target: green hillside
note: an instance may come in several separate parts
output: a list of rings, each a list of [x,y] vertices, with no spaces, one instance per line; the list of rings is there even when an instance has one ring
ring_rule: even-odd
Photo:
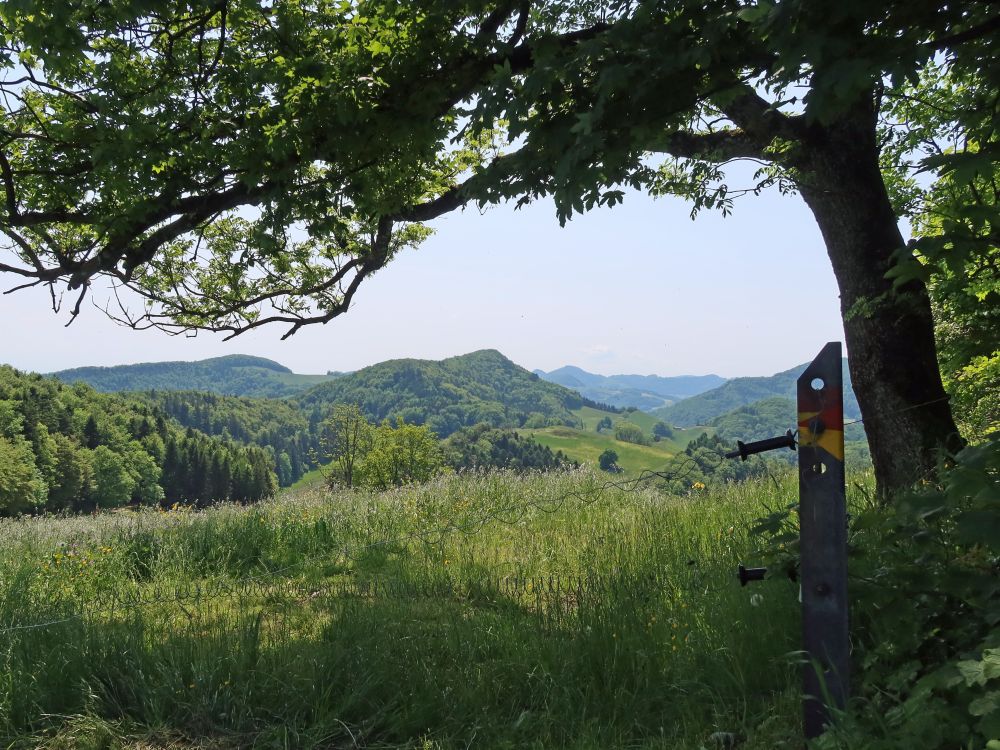
[[[735,378],[718,387],[669,406],[654,410],[651,414],[671,425],[685,427],[710,424],[713,419],[742,406],[774,397],[781,397],[794,400],[796,380],[808,365],[804,364],[768,377],[751,377]],[[843,359],[843,375],[846,386],[844,396],[844,412],[847,419],[859,418],[860,413],[856,398],[850,384],[850,378],[847,368],[847,360]]]
[[[783,397],[772,397],[739,407],[713,419],[711,423],[720,437],[729,441],[742,440],[746,442],[759,440],[783,434],[788,429],[795,429],[797,416],[795,400]]]
[[[713,428],[674,429],[673,437],[645,445],[637,445],[615,439],[613,429],[596,433],[596,426],[605,417],[610,418],[613,425],[621,421],[631,422],[639,426],[646,435],[651,435],[653,426],[658,420],[649,414],[639,411],[621,414],[612,413],[589,406],[585,406],[572,412],[582,425],[582,429],[562,426],[547,427],[528,431],[536,441],[552,449],[562,451],[569,459],[597,467],[599,455],[610,448],[619,455],[618,464],[624,471],[625,477],[633,477],[645,470],[661,470],[670,463],[673,456],[684,451],[689,442],[706,432],[713,433]]]
[[[640,446],[615,440],[612,435],[592,433],[566,427],[551,427],[529,432],[538,443],[561,452],[573,460],[597,467],[599,455],[609,448],[618,454],[618,464],[624,471],[625,477],[632,477],[647,469],[654,470],[663,468],[674,453],[658,446]]]
[[[53,378],[21,373],[7,366],[0,366],[0,516],[32,512],[87,511],[130,504],[143,505],[169,504],[176,501],[204,504],[228,500],[246,501],[262,499],[276,489],[272,455],[263,448],[210,437],[196,431],[183,429],[160,409],[136,396],[99,393],[83,383],[69,386]]]
[[[556,425],[574,426],[581,423],[572,411],[589,403],[577,393],[544,380],[514,363],[495,350],[483,350],[439,361],[405,359],[383,362],[316,386],[295,399],[304,407],[325,407],[335,403],[357,404],[371,421],[400,418],[409,423],[427,425],[442,438],[463,427],[483,422],[495,427],[518,427],[537,428]]]
[[[237,354],[191,362],[175,361],[101,367],[82,367],[51,373],[65,383],[84,382],[100,391],[195,390],[228,395],[277,398],[294,395],[320,383],[334,379],[334,375],[307,375],[297,374],[281,364],[265,358]]]

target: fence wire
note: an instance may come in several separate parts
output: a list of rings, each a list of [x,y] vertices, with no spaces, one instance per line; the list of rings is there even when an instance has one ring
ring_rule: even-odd
[[[335,559],[340,565],[358,561],[361,556],[379,548],[399,547],[415,543],[438,544],[452,534],[475,535],[494,523],[513,525],[520,523],[533,511],[553,515],[573,503],[580,509],[604,499],[611,490],[632,494],[657,482],[684,481],[700,469],[698,462],[682,453],[663,470],[645,470],[633,479],[611,480],[567,491],[548,499],[520,499],[495,506],[463,522],[450,521],[430,529],[416,530],[363,543],[330,546],[320,554],[308,555],[281,567],[235,579],[219,579],[163,584],[154,582],[131,591],[105,591],[82,600],[72,597],[50,602],[45,609],[53,615],[23,622],[11,602],[4,603],[9,619],[0,625],[0,636],[61,625],[75,621],[101,619],[101,614],[121,618],[130,612],[151,607],[200,607],[225,598],[248,606],[262,602],[292,602],[360,599],[475,598],[491,597],[509,600],[538,614],[562,613],[567,607],[595,597],[627,595],[629,591],[659,582],[661,574],[644,574],[640,580],[608,575],[487,576],[466,580],[440,577],[426,580],[374,578],[344,578],[313,585],[281,578]]]

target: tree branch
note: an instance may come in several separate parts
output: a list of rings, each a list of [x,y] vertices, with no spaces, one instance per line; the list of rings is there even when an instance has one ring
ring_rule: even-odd
[[[479,30],[476,35],[476,40],[482,42],[496,37],[500,29],[512,16],[516,8],[516,3],[512,0],[508,0],[490,13],[483,22]]]
[[[937,50],[962,44],[980,39],[1000,30],[1000,15],[997,15],[982,23],[972,27],[964,31],[941,37],[926,43],[927,46]]]
[[[713,103],[750,138],[754,139],[763,150],[777,137],[795,141],[804,134],[804,126],[801,116],[793,116],[782,113],[773,104],[762,97],[748,83],[738,83],[733,86],[739,93],[733,98],[729,92],[716,96]]]
[[[12,168],[10,163],[5,153],[0,149],[0,173],[4,185],[5,201],[8,216],[12,219],[18,215],[17,203],[14,179]]]
[[[764,150],[758,141],[740,130],[723,130],[699,133],[684,131],[667,132],[654,142],[647,144],[648,151],[666,153],[675,157],[696,159],[713,162],[724,162],[739,158],[765,159]]]
[[[105,313],[118,322],[137,330],[152,328],[174,334],[192,330],[202,330],[227,334],[226,341],[255,328],[274,323],[283,323],[291,325],[281,339],[287,339],[306,325],[325,323],[346,312],[363,280],[383,267],[389,262],[394,223],[389,217],[383,217],[378,223],[368,252],[343,264],[333,276],[311,287],[303,288],[283,287],[234,304],[225,304],[210,310],[199,310],[186,305],[182,298],[170,298],[135,285],[130,280],[122,279],[122,285],[150,301],[163,306],[163,311],[159,313],[146,312],[135,317],[131,314],[115,289],[115,296],[123,317],[118,317],[105,308]],[[327,297],[328,305],[313,313],[291,310],[280,302],[280,297],[319,294],[339,285],[351,270],[355,274],[346,288],[341,287],[340,298]],[[224,322],[249,307],[270,301],[276,314],[234,322]],[[221,322],[198,324],[181,324],[170,322],[179,317],[184,318],[209,317]],[[196,294],[185,285],[189,293]]]

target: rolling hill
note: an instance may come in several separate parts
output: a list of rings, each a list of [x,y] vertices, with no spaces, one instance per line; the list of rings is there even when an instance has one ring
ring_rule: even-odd
[[[778,397],[794,400],[796,380],[809,364],[807,363],[768,377],[744,377],[731,379],[718,387],[674,404],[654,410],[652,414],[673,426],[686,427],[711,424],[713,419],[733,410],[766,399]],[[845,418],[852,419],[859,417],[860,413],[856,398],[850,384],[850,378],[847,368],[847,360],[843,359],[843,375],[845,384],[844,403]]]
[[[338,403],[357,404],[372,421],[401,418],[408,423],[426,424],[440,436],[445,437],[460,428],[482,422],[498,427],[543,427],[553,425],[577,425],[580,421],[571,412],[591,402],[572,390],[544,380],[514,363],[495,350],[483,350],[439,361],[404,359],[383,362],[316,386],[297,397],[296,401],[306,408],[323,407]]]
[[[621,408],[632,406],[649,411],[704,392],[717,387],[726,382],[724,378],[716,375],[663,377],[654,375],[617,375],[607,376],[591,373],[574,366],[566,366],[550,372],[539,370],[533,371],[541,378],[578,391],[585,397],[593,401]]]
[[[52,376],[66,383],[84,382],[99,391],[195,390],[235,396],[278,398],[290,396],[303,391],[319,383],[334,379],[336,375],[299,375],[279,363],[264,358],[238,354],[190,362],[182,361],[147,363],[106,367],[83,367],[54,372]]]

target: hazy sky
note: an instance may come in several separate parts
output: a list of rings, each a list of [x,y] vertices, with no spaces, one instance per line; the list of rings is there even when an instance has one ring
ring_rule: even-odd
[[[550,370],[570,363],[598,373],[761,375],[783,370],[812,358],[827,340],[844,340],[836,285],[817,227],[800,197],[783,197],[774,192],[740,200],[732,217],[705,212],[692,222],[685,202],[630,194],[623,205],[577,217],[561,229],[549,200],[516,211],[509,207],[452,214],[434,223],[436,234],[417,250],[405,253],[361,287],[351,311],[325,326],[307,327],[285,342],[280,340],[281,329],[255,331],[225,343],[221,336],[173,337],[157,331],[138,332],[117,325],[91,306],[67,329],[65,317],[52,314],[46,293],[30,290],[0,297],[0,361],[21,369],[43,372],[78,366],[193,359],[244,352],[271,358],[302,374],[355,369],[387,359],[409,357],[434,359],[494,347],[524,367]],[[3,277],[4,290],[14,283]]]

